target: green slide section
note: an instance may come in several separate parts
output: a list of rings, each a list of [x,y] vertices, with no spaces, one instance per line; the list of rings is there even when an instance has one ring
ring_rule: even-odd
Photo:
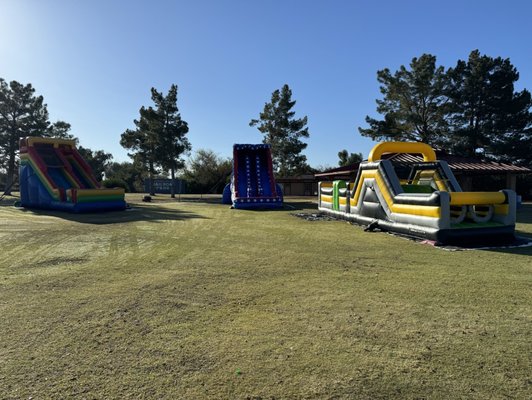
[[[340,194],[340,189],[345,189],[346,187],[346,182],[342,180],[335,180],[337,181],[333,181],[333,210],[340,210],[340,204],[339,200]]]

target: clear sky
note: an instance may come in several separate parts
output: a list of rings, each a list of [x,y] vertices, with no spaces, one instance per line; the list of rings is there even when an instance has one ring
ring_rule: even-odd
[[[261,143],[262,137],[256,128],[249,127],[249,120],[257,117],[273,91],[286,83],[292,88],[296,117],[308,116],[310,136],[305,153],[311,166],[338,164],[337,152],[344,148],[367,156],[374,142],[359,135],[357,127],[364,126],[365,115],[377,116],[375,101],[380,95],[375,72],[386,67],[393,71],[424,53],[436,54],[439,64],[450,68],[476,48],[488,56],[509,58],[520,73],[518,88],[532,89],[532,2],[527,0],[484,1],[449,0],[445,1],[415,0],[350,1],[322,0],[122,0],[0,0],[0,78],[32,84],[48,105],[51,121],[62,120],[72,123],[72,132],[83,146],[112,153],[117,161],[128,161],[127,152],[119,145],[120,134],[131,127],[141,105],[151,105],[150,87],[167,92],[173,82],[179,86],[178,104],[183,119],[190,124],[189,138],[194,149],[209,148],[223,156],[230,156],[233,143]]]

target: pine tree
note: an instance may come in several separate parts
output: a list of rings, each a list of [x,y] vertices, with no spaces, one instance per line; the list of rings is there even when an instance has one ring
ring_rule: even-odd
[[[350,153],[345,149],[344,149],[339,152],[338,153],[339,160],[338,165],[341,166],[347,166],[352,165],[360,162],[364,159],[362,153]]]
[[[272,159],[275,172],[280,176],[287,176],[299,173],[309,169],[306,163],[306,156],[300,153],[307,147],[307,144],[301,141],[301,138],[308,138],[309,134],[307,124],[307,116],[296,120],[295,113],[292,109],[297,102],[291,99],[292,92],[286,83],[281,90],[275,90],[272,94],[270,102],[265,104],[263,111],[259,114],[259,119],[252,119],[249,125],[254,126],[264,135],[263,143],[271,144]]]
[[[155,194],[153,188],[153,176],[157,173],[159,137],[157,130],[157,124],[158,120],[156,112],[152,107],[145,108],[143,105],[139,110],[140,118],[133,121],[137,129],[127,129],[121,136],[120,144],[127,149],[132,150],[132,153],[128,153],[135,163],[142,165],[144,170],[148,172],[149,180],[149,191],[151,195]]]
[[[0,78],[0,160],[2,160],[2,166],[6,171],[6,175],[5,194],[10,194],[17,166],[17,155],[19,147],[19,139],[28,136],[42,136],[46,131],[49,124],[47,106],[44,104],[42,96],[35,96],[35,90],[31,84],[24,85],[16,81],[12,81],[8,84],[4,79]]]
[[[174,83],[166,96],[152,88],[152,98],[156,106],[156,112],[159,119],[159,125],[158,129],[160,137],[160,144],[158,154],[159,160],[164,169],[170,170],[172,183],[171,188],[171,197],[175,198],[175,175],[177,170],[184,167],[184,160],[180,157],[191,150],[191,145],[186,135],[189,130],[187,122],[182,120],[177,105],[177,95],[178,87]]]
[[[70,133],[71,128],[71,124],[63,121],[57,121],[50,125],[44,134],[44,136],[63,139],[73,140],[78,144],[78,139],[74,135]]]
[[[436,147],[443,147],[446,143],[447,123],[445,118],[448,106],[448,99],[445,92],[448,83],[448,79],[443,66],[436,66],[436,57],[429,54],[424,54],[420,57],[411,59],[410,70],[403,66],[393,74],[386,68],[377,72],[378,81],[383,98],[377,100],[377,112],[383,115],[383,119],[379,120],[367,116],[366,120],[370,128],[358,128],[361,135],[369,137],[375,140],[392,140],[417,141],[426,143]]]
[[[183,153],[190,150],[190,143],[185,136],[188,131],[188,124],[182,120],[177,107],[177,85],[172,85],[167,96],[165,96],[154,88],[151,89],[151,98],[156,107],[143,107],[139,110],[140,118],[134,121],[136,130],[127,129],[121,136],[121,145],[133,151],[130,155],[138,165],[143,165],[149,176],[149,192],[154,196],[153,183],[153,178],[160,167],[171,170],[172,176],[172,189],[176,169],[182,166],[183,162],[180,158]]]
[[[454,152],[468,156],[479,156],[491,159],[529,164],[532,159],[531,151],[532,137],[532,116],[530,110],[532,106],[531,93],[525,89],[519,92],[515,91],[514,84],[519,78],[519,74],[509,59],[495,58],[480,54],[477,49],[470,53],[468,61],[459,60],[455,68],[449,70],[451,85],[448,93],[452,103],[452,113],[450,114],[451,134]]]

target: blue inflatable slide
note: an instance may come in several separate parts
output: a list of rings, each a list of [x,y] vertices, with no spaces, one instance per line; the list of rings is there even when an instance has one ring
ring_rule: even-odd
[[[225,204],[231,204],[233,208],[242,209],[262,209],[283,208],[283,197],[281,188],[275,181],[273,171],[270,145],[266,144],[234,144],[233,149],[233,170],[230,183],[224,189],[222,202]]]

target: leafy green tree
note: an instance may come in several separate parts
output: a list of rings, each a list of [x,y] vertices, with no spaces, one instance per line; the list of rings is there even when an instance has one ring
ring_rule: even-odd
[[[519,74],[509,59],[495,58],[480,54],[479,50],[474,50],[470,54],[467,62],[459,60],[455,68],[448,70],[451,81],[448,94],[452,102],[450,119],[453,152],[468,156],[480,156],[501,161],[507,161],[530,165],[532,158],[532,118],[531,113],[532,101],[530,92],[525,89],[519,92],[515,91],[514,84],[519,78]]]
[[[195,155],[188,160],[186,168],[183,177],[187,182],[190,190],[194,192],[198,191],[202,193],[221,193],[232,171],[232,160],[224,158],[219,156],[211,150],[204,149],[200,149],[196,151]]]
[[[365,116],[370,128],[358,128],[361,135],[377,140],[417,141],[427,143],[436,147],[443,147],[446,143],[446,135],[448,130],[446,118],[449,99],[445,94],[448,83],[448,79],[443,66],[436,66],[436,56],[424,53],[421,57],[412,59],[409,70],[403,65],[393,75],[387,67],[377,72],[377,77],[383,98],[377,100],[377,112],[384,117],[380,120]]]
[[[111,153],[107,153],[103,150],[98,150],[94,151],[90,149],[79,146],[78,151],[92,169],[94,175],[98,181],[102,180],[105,172],[113,157]]]
[[[117,186],[122,187],[128,192],[135,192],[143,190],[142,180],[143,176],[142,168],[130,162],[111,162],[106,165],[105,174],[104,186],[109,187],[113,187]]]
[[[173,84],[166,96],[152,88],[152,98],[155,104],[159,123],[157,128],[160,138],[160,142],[158,148],[158,158],[162,166],[166,170],[170,170],[172,183],[171,188],[171,197],[175,198],[174,184],[176,171],[183,168],[185,164],[182,155],[188,153],[191,149],[191,145],[186,135],[189,130],[187,122],[182,120],[177,105],[177,85]]]
[[[356,163],[360,163],[363,159],[363,157],[362,153],[350,153],[345,149],[344,149],[339,152],[338,153],[339,160],[338,165],[341,166],[346,166],[351,165]]]
[[[308,169],[306,162],[306,156],[300,153],[308,146],[300,139],[309,137],[307,122],[307,116],[296,120],[295,113],[292,109],[297,102],[291,99],[292,95],[292,91],[286,83],[281,90],[275,90],[272,94],[270,102],[265,104],[263,111],[259,114],[259,119],[252,119],[249,125],[258,129],[264,136],[263,143],[271,144],[272,159],[275,172],[280,176],[286,176],[299,173]]]
[[[44,104],[42,96],[35,96],[35,90],[31,84],[24,85],[16,81],[12,81],[8,84],[4,79],[0,78],[0,158],[3,167],[6,171],[5,194],[10,194],[17,166],[17,157],[19,145],[19,139],[28,136],[42,136],[49,126],[47,106]]]

